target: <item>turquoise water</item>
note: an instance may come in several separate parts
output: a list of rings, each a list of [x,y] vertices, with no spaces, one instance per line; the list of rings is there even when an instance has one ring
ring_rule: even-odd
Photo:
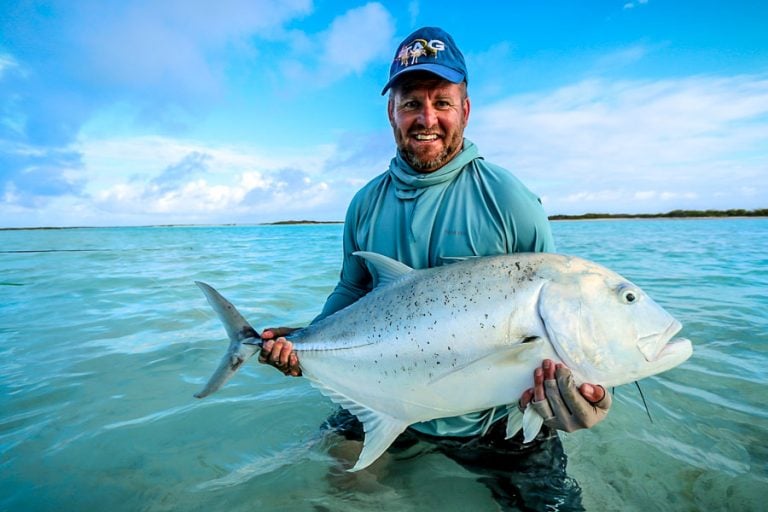
[[[0,510],[383,510],[497,510],[488,492],[470,473],[437,453],[395,463],[379,479],[330,484],[326,476],[332,461],[317,439],[317,427],[335,407],[301,379],[289,379],[255,363],[249,364],[220,392],[202,401],[193,399],[226,349],[225,333],[192,281],[209,281],[236,304],[256,327],[307,323],[317,312],[338,277],[341,225],[299,226],[139,228],[0,231]],[[694,356],[681,367],[641,382],[654,421],[650,422],[634,386],[618,387],[610,417],[593,430],[564,436],[570,474],[580,482],[588,510],[763,510],[768,490],[768,415],[765,396],[768,379],[768,219],[715,219],[571,222],[553,224],[559,251],[601,262],[639,284],[684,324],[683,335],[694,341]]]

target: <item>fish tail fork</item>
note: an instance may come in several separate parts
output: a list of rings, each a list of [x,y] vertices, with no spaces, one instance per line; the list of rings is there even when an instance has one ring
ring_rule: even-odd
[[[230,339],[230,344],[219,365],[202,390],[194,395],[197,398],[203,398],[215,392],[224,385],[245,362],[261,349],[261,338],[235,307],[212,287],[202,282],[195,282],[205,295],[209,303],[223,324]]]

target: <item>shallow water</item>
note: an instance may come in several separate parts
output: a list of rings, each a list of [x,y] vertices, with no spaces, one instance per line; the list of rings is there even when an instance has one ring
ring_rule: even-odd
[[[273,370],[250,363],[220,392],[204,400],[192,399],[213,370],[226,346],[224,331],[192,281],[208,281],[232,300],[257,327],[306,323],[314,317],[338,277],[342,226],[187,227],[0,231],[0,510],[423,510],[497,510],[488,490],[467,471],[441,455],[431,454],[391,464],[386,475],[341,486],[331,484],[326,477],[332,461],[316,430],[334,406],[302,379],[286,379]],[[768,219],[699,219],[553,223],[559,251],[599,261],[636,282],[685,325],[682,334],[694,341],[694,356],[679,368],[641,382],[654,422],[650,422],[634,386],[618,387],[610,417],[593,430],[563,436],[571,475],[580,483],[587,510],[762,510],[768,487],[768,417],[765,395],[768,373]]]

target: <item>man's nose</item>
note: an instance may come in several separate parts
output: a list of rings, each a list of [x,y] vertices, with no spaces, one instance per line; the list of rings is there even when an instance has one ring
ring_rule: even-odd
[[[418,119],[421,124],[426,128],[431,128],[437,124],[437,112],[435,108],[427,104],[422,107],[419,113]]]

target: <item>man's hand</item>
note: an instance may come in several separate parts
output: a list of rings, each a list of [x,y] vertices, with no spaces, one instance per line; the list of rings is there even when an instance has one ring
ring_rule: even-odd
[[[572,374],[570,370],[562,364],[555,365],[551,360],[547,359],[534,372],[534,387],[525,391],[520,399],[519,406],[523,411],[530,402],[534,408],[544,419],[544,424],[551,428],[571,432],[585,428],[590,428],[604,419],[611,405],[611,397],[603,387],[585,383],[577,389],[573,381]]]
[[[263,364],[268,364],[276,368],[287,376],[293,376],[298,377],[302,374],[297,355],[293,350],[293,344],[284,337],[297,330],[296,328],[282,327],[265,329],[260,336],[262,340],[262,348],[258,358],[259,362]]]

